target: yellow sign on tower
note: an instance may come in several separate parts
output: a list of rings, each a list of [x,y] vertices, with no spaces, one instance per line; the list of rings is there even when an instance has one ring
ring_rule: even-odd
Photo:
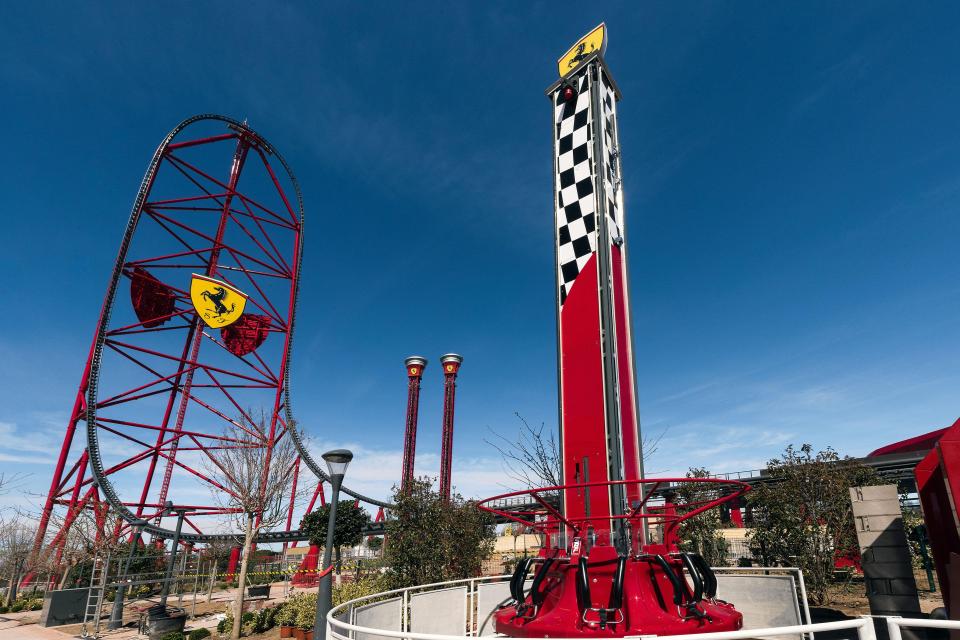
[[[191,282],[190,294],[193,305],[198,314],[209,327],[216,328],[221,328],[236,322],[242,315],[247,299],[247,295],[230,285],[203,275],[193,274]]]
[[[605,51],[607,42],[605,24],[602,23],[584,36],[563,55],[558,60],[559,75],[563,77],[578,67],[591,53],[598,52],[602,56]]]

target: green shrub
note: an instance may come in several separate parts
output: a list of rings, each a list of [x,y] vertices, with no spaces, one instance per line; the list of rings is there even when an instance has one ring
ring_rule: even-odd
[[[338,606],[343,603],[354,599],[375,594],[389,589],[387,578],[384,574],[374,573],[376,574],[369,574],[356,581],[343,583],[338,587],[333,588],[332,598],[334,606]]]
[[[265,629],[273,628],[276,624],[276,617],[280,610],[280,606],[276,606],[265,609]]]
[[[27,602],[30,611],[35,611],[43,609],[43,599],[35,598]]]
[[[314,627],[316,612],[317,595],[312,593],[303,593],[295,595],[291,600],[296,600],[295,608],[296,612],[295,625],[301,629],[308,630]]]
[[[173,631],[165,634],[161,636],[161,640],[185,640],[183,632],[178,631]]]
[[[17,601],[10,607],[10,611],[13,612],[19,612],[23,610],[24,608],[25,602],[23,601]]]
[[[241,625],[246,624],[255,621],[257,613],[253,611],[247,611],[242,614],[241,621]]]
[[[3,614],[8,612],[8,608],[5,606],[0,606],[0,614]]]
[[[223,619],[218,622],[216,629],[219,634],[223,634],[227,633],[227,620]]]
[[[291,601],[278,606],[274,618],[275,624],[283,626],[294,626],[296,619],[296,610],[294,605]]]
[[[212,635],[209,630],[205,628],[200,628],[191,631],[188,636],[188,640],[201,640]]]

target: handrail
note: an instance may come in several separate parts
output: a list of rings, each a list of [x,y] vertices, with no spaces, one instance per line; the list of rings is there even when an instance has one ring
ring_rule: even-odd
[[[463,585],[469,587],[468,600],[476,595],[472,585],[479,583],[508,582],[512,574],[443,581],[390,590],[349,600],[333,608],[327,615],[327,637],[342,640],[347,640],[352,632],[387,638],[395,638],[415,640],[463,640],[473,635],[449,635],[371,628],[336,619],[336,616],[353,609],[358,605],[375,602],[386,596],[402,596],[406,601],[408,594],[445,587]],[[792,634],[803,634],[809,638],[815,632],[857,629],[858,640],[877,640],[870,616],[862,616],[856,619],[834,622],[794,625],[790,626],[722,632],[664,636],[648,635],[641,638],[665,637],[674,640],[742,640]],[[937,628],[960,628],[960,623],[946,624],[942,621],[935,621],[908,619],[888,619],[888,624],[903,626],[927,626]],[[794,567],[771,567],[766,570],[795,571],[800,577],[800,585],[802,590],[802,571]],[[891,633],[891,640],[902,640],[898,630]],[[572,638],[559,638],[553,640],[579,640]],[[756,572],[757,568],[741,568],[750,571]],[[717,569],[736,570],[740,568],[715,568]]]
[[[905,618],[897,616],[886,617],[886,623],[890,640],[902,640],[901,627],[911,627],[960,630],[960,621],[956,620],[944,620]]]

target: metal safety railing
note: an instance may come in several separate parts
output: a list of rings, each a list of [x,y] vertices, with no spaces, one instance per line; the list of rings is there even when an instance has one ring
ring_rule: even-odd
[[[890,640],[902,640],[901,628],[906,627],[914,628],[943,629],[960,631],[960,621],[953,620],[920,619],[896,617],[885,617],[885,619]]]
[[[481,610],[479,592],[483,585],[509,581],[509,575],[440,582],[387,591],[350,600],[332,609],[327,617],[327,638],[338,640],[377,640],[381,638],[395,638],[415,640],[457,640],[493,634],[491,629],[482,630],[483,621],[489,619],[490,612]],[[774,571],[796,575],[797,599],[806,623],[788,626],[745,629],[738,631],[669,636],[674,640],[740,640],[790,635],[811,638],[818,632],[849,630],[851,640],[854,636],[859,640],[876,640],[872,617],[866,616],[837,622],[811,623],[802,571],[796,568],[718,568],[716,570],[738,574]],[[427,633],[414,630],[410,617],[412,610],[411,604],[417,597],[435,591],[452,590],[460,588],[466,597],[463,604],[432,612],[436,617],[449,616],[453,621],[452,626],[461,628],[464,632],[455,634]],[[376,626],[361,623],[357,613],[378,604],[383,605],[385,614],[376,619]],[[905,626],[917,621],[910,620],[900,623]],[[891,635],[891,640],[903,639]]]

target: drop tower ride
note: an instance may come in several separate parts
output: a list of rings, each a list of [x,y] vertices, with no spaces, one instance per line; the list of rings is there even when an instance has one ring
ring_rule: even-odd
[[[560,79],[546,90],[553,106],[554,190],[558,352],[559,421],[563,480],[567,485],[643,478],[641,443],[637,403],[629,294],[621,161],[616,107],[621,95],[603,59],[606,46],[606,27],[602,24],[578,41],[558,62]],[[564,513],[568,518],[589,518],[597,532],[615,530],[618,522],[606,518],[623,514],[642,499],[639,482],[584,489],[575,499],[565,492]]]

